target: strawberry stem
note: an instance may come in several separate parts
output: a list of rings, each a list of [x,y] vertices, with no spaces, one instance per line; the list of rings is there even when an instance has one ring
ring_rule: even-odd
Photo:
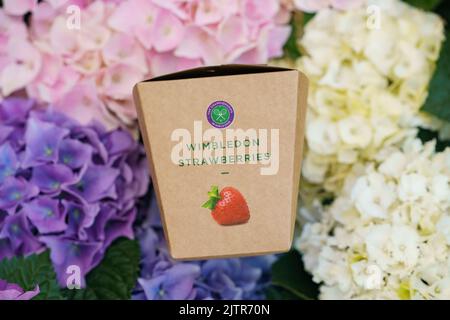
[[[218,191],[218,186],[212,186],[210,191],[208,193],[209,199],[201,206],[204,208],[206,208],[212,210],[214,209],[217,203],[220,199],[219,190]]]

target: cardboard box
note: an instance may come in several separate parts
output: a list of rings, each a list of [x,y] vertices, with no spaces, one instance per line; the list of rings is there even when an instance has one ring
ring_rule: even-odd
[[[224,65],[194,69],[163,76],[139,83],[134,87],[134,97],[139,117],[139,122],[149,161],[151,174],[171,255],[176,259],[190,259],[255,255],[288,251],[291,246],[295,222],[302,153],[308,81],[304,75],[296,70],[264,66],[234,65]]]

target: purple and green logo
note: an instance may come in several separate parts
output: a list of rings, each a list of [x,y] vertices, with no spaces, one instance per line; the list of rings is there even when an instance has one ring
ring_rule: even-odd
[[[216,128],[225,128],[229,126],[233,122],[234,118],[234,110],[232,106],[228,103],[224,101],[216,101],[209,105],[206,113],[207,117],[209,123]]]

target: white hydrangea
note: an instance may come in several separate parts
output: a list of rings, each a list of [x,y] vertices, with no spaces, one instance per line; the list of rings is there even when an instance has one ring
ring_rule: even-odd
[[[417,139],[407,139],[401,147],[389,146],[378,151],[374,156],[372,161],[368,161],[363,169],[352,170],[345,180],[343,189],[330,206],[323,210],[320,222],[307,222],[295,246],[302,252],[306,270],[312,273],[314,281],[321,284],[321,299],[450,299],[450,148],[436,154],[434,141],[423,144]]]
[[[442,19],[437,15],[419,10],[399,0],[367,0],[366,5],[374,4],[380,7],[380,29],[369,27],[366,7],[347,11],[331,10],[322,10],[307,24],[299,44],[305,54],[297,62],[297,67],[309,76],[310,82],[309,106],[306,131],[307,150],[303,171],[303,177],[313,183],[322,184],[326,190],[335,193],[342,187],[342,182],[355,164],[371,158],[379,149],[389,145],[394,145],[416,134],[415,127],[420,125],[428,127],[433,125],[432,121],[418,112],[426,97],[428,85],[444,38],[444,27]],[[405,197],[421,190],[405,190]],[[403,177],[404,184],[415,177]]]

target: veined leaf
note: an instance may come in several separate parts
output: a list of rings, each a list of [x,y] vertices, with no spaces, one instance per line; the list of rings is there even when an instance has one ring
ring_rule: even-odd
[[[106,300],[119,300],[130,299],[132,291],[136,283],[139,272],[140,250],[138,242],[134,240],[123,239],[119,239],[112,244],[107,251],[104,258],[100,264],[87,275],[86,280],[86,288],[79,290],[64,290],[69,299],[81,300],[93,300],[97,299]]]

